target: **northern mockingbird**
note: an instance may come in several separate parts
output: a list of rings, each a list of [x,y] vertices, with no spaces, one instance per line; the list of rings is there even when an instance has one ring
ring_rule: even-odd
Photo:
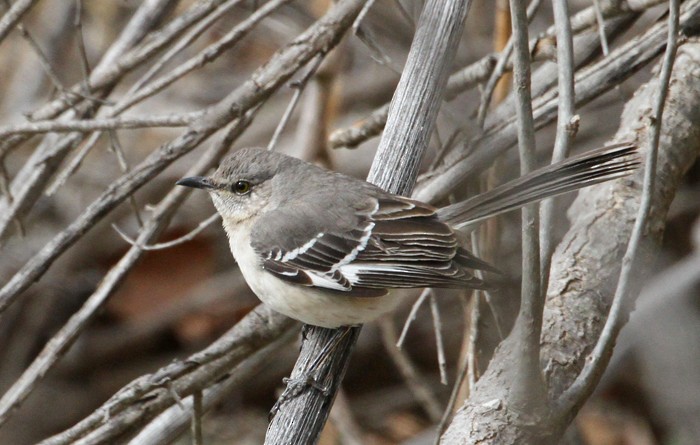
[[[212,177],[191,177],[180,180],[176,184],[208,190],[222,219],[232,253],[246,281],[257,296],[275,310],[305,323],[329,328],[366,323],[395,308],[398,299],[388,294],[388,289],[433,287],[478,289],[488,287],[490,282],[475,277],[473,270],[495,270],[459,245],[456,230],[472,223],[544,198],[625,175],[640,164],[633,144],[622,144],[602,148],[541,169],[473,198],[439,209],[427,204],[387,192],[370,183],[333,172],[285,155],[256,148],[243,148],[226,158]]]

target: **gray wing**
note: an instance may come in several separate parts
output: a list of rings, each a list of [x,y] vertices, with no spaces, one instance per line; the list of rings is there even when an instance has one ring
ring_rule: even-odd
[[[295,205],[266,214],[266,222],[253,231],[253,248],[261,256],[263,267],[269,272],[286,281],[305,286],[318,287],[348,295],[368,297],[384,295],[387,288],[448,287],[462,287],[483,288],[485,283],[473,276],[469,269],[494,269],[458,246],[455,234],[448,226],[437,219],[434,208],[399,196],[379,194],[355,200],[360,204],[354,208],[343,206],[321,209],[309,204],[304,208]],[[317,202],[329,202],[323,198]]]

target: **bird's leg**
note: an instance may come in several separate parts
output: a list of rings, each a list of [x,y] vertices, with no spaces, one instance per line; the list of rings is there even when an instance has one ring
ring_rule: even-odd
[[[340,345],[342,341],[350,332],[353,326],[344,326],[337,329],[333,330],[332,336],[323,346],[306,369],[300,371],[300,374],[294,377],[284,378],[283,383],[287,386],[270,411],[270,419],[273,417],[285,402],[300,395],[308,388],[312,388],[322,393],[324,396],[329,394],[330,386],[322,383],[323,378],[317,375],[326,361],[334,350]],[[303,342],[307,341],[307,334],[312,327],[308,325],[303,325],[301,333]]]

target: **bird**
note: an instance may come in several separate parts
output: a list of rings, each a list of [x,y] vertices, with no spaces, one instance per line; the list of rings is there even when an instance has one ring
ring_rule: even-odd
[[[629,174],[641,164],[634,143],[621,143],[594,150],[539,169],[475,197],[441,208],[389,192],[369,182],[332,171],[281,153],[253,147],[239,149],[224,159],[213,175],[187,177],[177,181],[177,185],[207,190],[221,218],[231,251],[248,285],[260,300],[276,311],[307,324],[328,328],[359,325],[372,321],[393,310],[400,300],[393,288],[449,288],[492,289],[495,281],[484,277],[499,270],[462,247],[459,238],[460,230],[493,216],[542,199]]]

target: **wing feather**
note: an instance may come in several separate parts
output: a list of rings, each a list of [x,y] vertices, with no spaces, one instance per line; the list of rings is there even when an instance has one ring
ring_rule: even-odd
[[[307,220],[275,215],[277,223],[283,225],[267,233],[268,245],[254,244],[256,251],[264,258],[263,267],[279,278],[298,285],[317,287],[351,296],[382,296],[387,288],[452,287],[484,288],[483,281],[474,276],[470,269],[495,269],[461,248],[452,229],[436,217],[436,209],[412,200],[383,193],[357,207],[353,214],[344,216],[351,220],[325,231],[315,226],[307,228],[284,227],[285,224]],[[294,236],[295,242],[289,245],[289,234],[303,229],[308,236]],[[279,233],[282,241],[269,243],[270,233]]]

